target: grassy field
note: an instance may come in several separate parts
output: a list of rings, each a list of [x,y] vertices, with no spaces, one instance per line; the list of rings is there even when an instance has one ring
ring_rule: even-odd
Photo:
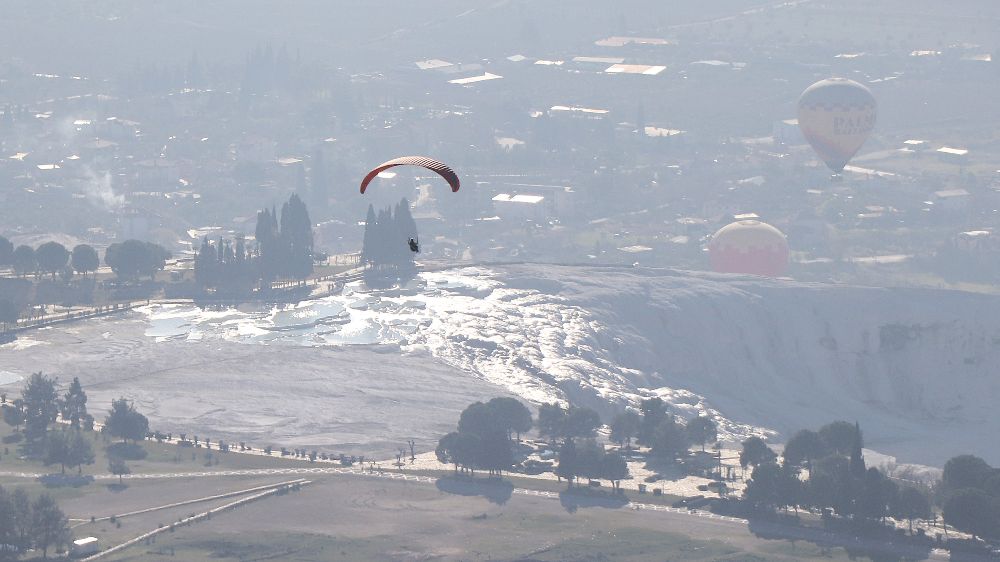
[[[343,475],[304,475],[314,482],[299,491],[261,500],[192,525],[178,527],[108,558],[112,560],[418,560],[535,560],[539,561],[600,560],[848,560],[846,550],[756,537],[744,524],[684,514],[632,510],[626,500],[594,493],[564,494],[565,484],[516,476],[500,482],[480,477],[474,481],[456,480],[443,472],[423,472],[427,476],[441,476],[437,483],[399,481]],[[80,485],[52,485],[38,480],[10,477],[0,478],[2,485],[23,487],[33,495],[45,491],[54,495],[69,518],[75,537],[97,536],[104,549],[236,499],[212,497],[295,479],[292,475],[217,476],[213,475],[154,479],[101,480]],[[130,462],[135,473],[194,473],[230,469],[309,466],[309,462],[213,452],[211,466],[206,466],[206,449],[146,442],[147,457]],[[22,459],[9,446],[0,463],[2,472],[58,472],[58,468]],[[106,443],[100,435],[93,435],[98,461],[83,472],[95,475],[106,465]],[[672,504],[677,497],[630,494],[629,499],[644,503]],[[560,493],[550,498],[512,494],[514,488],[529,488]],[[202,500],[178,507],[172,503]]]
[[[658,561],[663,560],[848,560],[848,554],[840,549],[826,549],[808,544],[759,539],[741,525],[682,515],[673,515],[594,506],[570,510],[563,501],[521,496],[499,503],[488,495],[458,495],[424,484],[327,476],[302,491],[268,499],[198,524],[160,535],[155,541],[135,547],[108,560],[351,560],[355,561],[416,560]]]

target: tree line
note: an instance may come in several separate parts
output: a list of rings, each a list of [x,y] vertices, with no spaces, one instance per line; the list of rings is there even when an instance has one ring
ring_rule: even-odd
[[[415,277],[414,254],[408,243],[410,239],[418,240],[416,223],[411,214],[408,200],[404,198],[393,207],[387,207],[376,214],[374,207],[369,205],[365,223],[362,247],[361,260],[366,268],[366,276],[372,280],[379,279],[406,281]]]
[[[284,203],[279,214],[276,209],[263,209],[258,213],[255,231],[255,244],[250,245],[241,236],[232,241],[220,239],[214,241],[204,238],[195,260],[195,279],[202,288],[226,294],[245,294],[260,286],[268,287],[271,282],[277,279],[292,279],[303,280],[313,273],[314,247],[312,226],[307,208],[297,194],[292,194],[288,201]]]
[[[100,262],[96,249],[87,244],[79,244],[70,250],[58,242],[51,241],[41,244],[37,249],[27,245],[20,245],[15,248],[9,240],[0,235],[0,266],[12,267],[19,276],[50,274],[54,279],[57,274],[67,278],[75,273],[83,275],[91,274],[98,269]]]
[[[900,486],[877,468],[866,466],[863,454],[863,436],[859,425],[837,420],[816,431],[802,430],[793,435],[786,444],[781,460],[759,437],[752,437],[743,443],[739,462],[744,468],[752,465],[753,471],[744,493],[744,500],[757,509],[813,508],[828,514],[860,522],[884,522],[886,517],[908,520],[912,528],[912,520],[930,518],[932,511],[930,499],[926,491],[915,486]]]
[[[21,277],[32,275],[38,278],[48,274],[54,282],[59,277],[67,287],[75,274],[93,275],[100,266],[99,254],[95,248],[87,244],[79,244],[70,250],[58,242],[50,241],[33,248],[27,245],[13,246],[7,238],[0,237],[0,267],[9,266]],[[105,250],[104,261],[121,281],[135,281],[144,276],[153,278],[157,272],[163,270],[170,253],[160,245],[136,240],[127,240],[121,243],[113,243]],[[0,296],[0,326],[4,331],[17,323],[26,304],[10,296]]]
[[[87,275],[96,272],[100,265],[99,253],[93,246],[86,244],[76,245],[70,250],[60,243],[53,241],[45,242],[36,248],[26,245],[20,245],[15,248],[9,240],[0,235],[0,266],[11,266],[19,276],[33,275],[35,276],[50,275],[54,280],[57,274],[68,280],[75,274]],[[127,240],[123,242],[111,244],[105,252],[104,261],[120,279],[132,281],[144,276],[152,277],[164,268],[166,260],[170,258],[170,253],[160,245],[136,240]]]

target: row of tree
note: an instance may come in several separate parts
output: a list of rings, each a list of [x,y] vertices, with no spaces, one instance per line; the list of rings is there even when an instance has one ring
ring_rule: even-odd
[[[743,498],[755,507],[765,509],[812,508],[857,521],[882,521],[889,516],[910,521],[920,518],[928,518],[931,514],[931,504],[927,493],[916,486],[900,486],[875,467],[867,467],[862,453],[863,437],[859,425],[838,420],[816,431],[804,430],[795,434],[787,443],[780,463],[776,454],[757,436],[744,441],[740,457],[741,465],[754,467]]]
[[[195,278],[201,287],[227,294],[244,294],[252,290],[262,283],[266,286],[276,279],[306,279],[313,272],[314,248],[313,233],[308,210],[297,194],[292,194],[288,201],[284,203],[279,214],[276,209],[264,209],[258,213],[255,231],[255,244],[251,246],[241,237],[233,241],[223,240],[211,241],[206,237],[199,248],[195,263]]]
[[[95,272],[100,264],[97,251],[91,246],[86,244],[80,244],[69,250],[60,243],[52,241],[43,243],[36,249],[26,245],[20,245],[15,248],[9,240],[0,235],[0,266],[11,266],[19,275],[36,274],[50,274],[53,278],[58,274],[71,273],[87,274]]]
[[[366,267],[369,276],[382,277],[404,280],[412,279],[416,272],[413,259],[413,254],[408,243],[410,239],[418,240],[416,223],[411,214],[408,200],[404,198],[394,207],[388,207],[376,213],[373,206],[369,205],[364,230],[361,260]]]
[[[80,244],[70,250],[58,242],[48,241],[35,248],[27,245],[21,245],[14,248],[7,238],[0,237],[0,266],[11,266],[17,274],[24,276],[30,274],[38,275],[49,274],[54,279],[57,274],[69,279],[74,273],[91,274],[97,271],[100,262],[97,250],[90,245]],[[166,260],[170,258],[170,253],[164,248],[156,244],[134,240],[129,240],[110,245],[105,252],[104,261],[120,279],[132,281],[142,276],[153,277],[157,271],[164,269]]]
[[[47,494],[41,494],[33,502],[23,488],[17,488],[10,492],[0,486],[0,560],[17,560],[21,554],[31,548],[40,549],[44,559],[50,548],[65,548],[71,542],[72,538],[67,519],[53,498]]]

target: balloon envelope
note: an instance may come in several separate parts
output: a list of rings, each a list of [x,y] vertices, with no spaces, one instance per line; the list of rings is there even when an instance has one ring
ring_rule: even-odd
[[[868,138],[875,125],[877,114],[877,103],[868,88],[852,80],[841,78],[831,78],[814,83],[800,95],[798,106],[798,118],[800,129],[807,140],[827,166],[839,174]]]
[[[440,161],[425,157],[419,156],[408,156],[394,159],[383,163],[371,170],[362,181],[360,188],[360,192],[364,194],[370,182],[380,173],[392,167],[409,165],[422,167],[435,172],[444,178],[450,186],[453,192],[458,192],[460,185],[460,181],[456,173],[448,166]]]
[[[714,234],[709,244],[709,255],[712,268],[715,272],[749,274],[767,276],[780,276],[786,269],[789,257],[789,249],[785,235],[775,227],[757,220],[742,220],[725,226]]]

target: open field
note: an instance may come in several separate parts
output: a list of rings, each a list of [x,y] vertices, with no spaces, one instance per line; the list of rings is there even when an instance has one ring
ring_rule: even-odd
[[[108,560],[227,560],[269,559],[292,560],[625,560],[847,560],[847,553],[841,548],[823,548],[805,543],[758,539],[743,524],[678,514],[655,513],[610,507],[599,502],[577,502],[564,495],[558,500],[517,495],[506,499],[482,491],[491,488],[485,482],[460,490],[418,483],[332,477],[319,480],[302,491],[268,499],[159,537],[154,543],[136,547]]]

